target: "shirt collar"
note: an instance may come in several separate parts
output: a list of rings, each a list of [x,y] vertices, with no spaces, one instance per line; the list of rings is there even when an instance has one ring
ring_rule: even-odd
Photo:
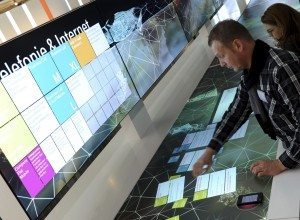
[[[258,81],[260,74],[264,68],[266,62],[269,56],[269,52],[270,46],[264,42],[260,40],[256,40],[252,56],[251,66],[249,70],[244,70],[243,74],[244,76],[244,81],[247,92],[255,83],[256,85]]]

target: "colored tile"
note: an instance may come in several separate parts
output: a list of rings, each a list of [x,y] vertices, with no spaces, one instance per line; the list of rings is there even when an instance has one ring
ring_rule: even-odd
[[[80,70],[67,80],[66,83],[68,87],[78,106],[80,107],[88,101],[94,94],[82,70]]]
[[[68,89],[65,83],[63,83],[45,96],[51,108],[59,122],[61,124],[63,123],[74,114],[77,109],[77,107],[76,103]]]
[[[108,96],[109,100],[114,94],[114,92],[110,84],[107,84],[103,89],[104,92],[107,98]]]
[[[99,23],[98,23],[88,28],[90,29],[85,30],[85,32],[97,56],[98,56],[102,53],[107,49],[109,48],[109,45],[105,36]]]
[[[39,146],[35,148],[27,157],[32,165],[34,169],[38,175],[43,184],[45,185],[53,178],[55,174],[53,169],[42,150],[41,150],[40,146]]]
[[[173,175],[175,176],[170,176],[169,180],[171,180],[176,179],[181,177],[181,175]]]
[[[96,133],[96,132],[99,128],[100,126],[96,118],[94,117],[96,116],[92,116],[87,122],[87,124],[92,133],[92,134]]]
[[[103,106],[107,101],[108,100],[106,95],[105,94],[103,90],[100,90],[96,95],[98,101],[101,106]]]
[[[94,59],[90,64],[92,69],[93,69],[93,72],[97,74],[102,71],[102,67],[98,59]]]
[[[114,77],[115,79],[115,73],[113,69],[109,66],[107,66],[104,70],[104,72],[108,80],[111,81]]]
[[[12,101],[2,84],[0,82],[0,107],[1,105],[0,112],[0,127],[1,127],[10,120],[15,117],[18,113],[18,111]]]
[[[50,135],[59,125],[59,124],[56,118],[50,108],[47,102],[44,98],[42,98],[23,112],[22,115],[26,123],[30,129],[36,139],[38,143],[40,143]]]
[[[166,219],[167,220],[180,220],[179,216],[180,215],[176,216]]]
[[[98,109],[100,110],[95,114],[95,116],[97,120],[101,127],[103,124],[104,124],[107,119],[107,118],[103,110],[102,109]]]
[[[84,142],[87,142],[92,135],[91,131],[90,130],[80,111],[77,111],[71,118],[75,126]]]
[[[107,58],[105,54],[108,52],[105,52],[99,56],[97,57],[99,58],[97,58],[100,63],[100,64],[104,70],[109,64],[109,60],[108,62]]]
[[[177,173],[185,172],[188,171],[189,165],[190,164],[186,165],[179,166],[176,172]]]
[[[109,64],[111,65],[112,63],[116,61],[116,58],[113,51],[113,48],[110,49],[105,52],[105,55]]]
[[[207,198],[208,192],[207,188],[206,190],[199,191],[194,193],[193,201],[202,200],[206,198]]]
[[[98,80],[97,77],[95,77],[89,81],[89,83],[94,93],[97,93],[100,89],[101,91],[102,86],[101,88],[101,85]]]
[[[93,112],[90,106],[89,107],[89,103],[87,103],[83,105],[80,109],[81,113],[86,121],[90,119],[92,117],[93,113]]]
[[[50,51],[51,56],[53,59],[64,80],[65,80],[75,73],[80,70],[80,65],[77,60],[77,59],[72,50],[69,44],[70,43],[65,43]]]
[[[188,199],[186,198],[184,198],[175,202],[174,203],[172,207],[174,209],[180,208],[184,208],[186,205]]]
[[[29,69],[41,90],[44,95],[51,91],[53,89],[61,83],[63,82],[62,76],[60,75],[59,71],[56,66],[50,55],[50,53],[48,53],[43,56],[32,62],[28,65]]]
[[[52,166],[56,174],[57,173],[58,173],[61,168],[66,164],[66,162],[59,151],[51,137],[50,137],[40,144],[40,146],[46,156],[48,160]]]
[[[24,111],[27,108],[43,96],[41,91],[35,81],[28,68],[29,67],[23,67],[10,75],[1,80],[8,93],[20,112]]]
[[[175,154],[180,153],[180,149],[181,151],[180,147],[178,147],[174,149],[172,153],[173,154]]]
[[[110,100],[109,101],[109,102],[115,112],[120,106],[120,104],[118,100],[116,95],[115,95],[113,96],[112,96]]]
[[[168,198],[168,196],[163,196],[165,197],[157,198],[155,200],[154,207],[162,206],[163,205],[167,204]]]
[[[81,66],[82,67],[86,65],[96,58],[96,55],[85,33],[81,33],[71,39],[70,40],[69,42],[73,51],[79,62]]]
[[[182,145],[180,148],[181,153],[183,151],[184,151],[188,150],[190,146],[190,144],[184,144],[186,145]]]
[[[121,88],[118,80],[116,79],[118,78],[115,78],[111,80],[110,84],[112,88],[115,93]]]
[[[96,76],[102,87],[102,88],[106,86],[109,82],[104,72],[105,71],[101,71],[96,75],[98,76]]]
[[[80,135],[71,119],[69,119],[61,126],[65,133],[72,146],[76,153],[84,144],[84,143]]]
[[[109,102],[108,102],[104,104],[102,108],[107,118],[109,118],[114,112]]]
[[[73,150],[72,146],[69,141],[62,128],[60,126],[51,136],[57,147],[64,159],[64,160],[68,162],[72,157],[75,153],[74,148]]]
[[[37,144],[32,134],[26,125],[24,121],[21,116],[18,116],[1,128],[0,129],[0,145],[3,152],[8,160],[12,166],[14,166],[18,163],[27,155],[37,146]]]
[[[101,107],[100,103],[98,101],[97,96],[96,98],[95,96],[91,98],[88,103],[90,107],[94,114],[95,113],[101,108]]]
[[[168,162],[169,163],[174,163],[178,161],[180,157],[181,156],[173,156],[172,158],[171,156]]]
[[[85,75],[88,80],[92,79],[96,75],[92,67],[92,63],[90,64],[89,64],[84,67],[83,66],[83,71]]]
[[[34,168],[27,157],[24,158],[24,159],[17,164],[14,168],[14,169],[25,187],[31,197],[35,197],[42,189],[44,186],[38,175],[35,171]]]

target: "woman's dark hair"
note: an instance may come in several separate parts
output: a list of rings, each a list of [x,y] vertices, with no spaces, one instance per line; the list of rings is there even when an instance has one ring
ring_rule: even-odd
[[[271,5],[264,13],[261,18],[262,23],[277,26],[283,29],[283,34],[282,38],[278,40],[278,42],[277,46],[283,49],[292,49],[287,47],[296,47],[300,52],[300,12],[299,12],[293,8],[285,4],[280,3],[276,3],[276,4]]]

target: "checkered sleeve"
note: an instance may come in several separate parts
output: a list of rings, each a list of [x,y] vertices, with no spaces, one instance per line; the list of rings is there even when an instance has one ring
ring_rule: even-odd
[[[210,142],[208,146],[209,147],[213,149],[217,152],[219,151],[222,146],[243,124],[249,117],[250,113],[251,115],[252,110],[250,105],[249,96],[241,81],[241,83],[238,87],[234,100],[231,104],[228,109],[224,114],[222,120],[218,124],[214,136]]]
[[[288,143],[286,143],[286,150],[279,158],[283,165],[288,168],[293,168],[300,163],[300,114],[300,66],[299,62],[290,62],[282,65],[278,68],[274,69],[273,74],[273,78],[275,86],[275,90],[277,94],[279,94],[280,99],[278,103],[283,102],[288,108],[291,113],[293,121],[287,119],[284,114],[280,115],[281,119],[285,117],[285,120],[282,120],[282,124],[276,125],[279,127],[285,127],[289,128],[285,135],[289,137],[288,139]]]

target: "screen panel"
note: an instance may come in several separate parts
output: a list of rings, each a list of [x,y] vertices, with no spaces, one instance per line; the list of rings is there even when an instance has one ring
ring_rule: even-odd
[[[121,208],[115,219],[149,219],[153,218],[164,219],[240,219],[249,219],[266,218],[268,208],[272,181],[272,177],[265,177],[259,178],[251,173],[250,166],[256,160],[274,159],[277,151],[277,143],[264,134],[254,116],[250,118],[243,132],[228,141],[214,158],[212,168],[206,173],[197,178],[193,177],[191,171],[198,158],[203,154],[205,147],[210,139],[216,126],[211,122],[219,100],[225,91],[237,86],[240,81],[240,73],[232,70],[223,68],[219,65],[212,65],[206,72],[167,136],[161,145]],[[247,194],[253,192],[263,192],[265,197],[265,203],[250,212],[242,212],[236,206],[236,200],[239,194]]]
[[[187,37],[190,41],[195,35],[196,37],[197,33],[201,27],[205,24],[205,22],[209,20],[213,13],[215,13],[218,9],[223,3],[223,0],[214,0],[216,1],[208,0],[174,0],[173,3],[179,18],[182,26]]]
[[[159,77],[179,54],[188,43],[174,8],[173,4],[170,4],[155,15],[147,20],[141,27],[142,28],[136,30],[124,40],[118,43],[117,46],[140,96],[143,96]]]
[[[80,169],[92,158],[95,151],[100,152],[105,145],[101,145],[114,130],[139,99],[116,47],[110,47],[99,23],[99,13],[94,4],[91,3],[58,19],[5,44],[0,47],[1,53],[6,55],[1,59],[0,68],[0,98],[1,102],[0,131],[0,151],[1,155],[0,164],[0,170],[2,175],[31,219],[35,219],[41,216],[51,202],[55,203],[55,199],[61,196],[61,192],[70,186],[69,182]]]
[[[129,0],[125,1],[121,0],[96,0],[97,6],[101,12],[102,19],[101,20],[103,23],[100,24],[104,27],[104,31],[110,43],[115,42],[119,42],[127,38],[130,34],[136,30],[141,28],[142,24],[144,23],[151,17],[167,6],[173,0]]]

